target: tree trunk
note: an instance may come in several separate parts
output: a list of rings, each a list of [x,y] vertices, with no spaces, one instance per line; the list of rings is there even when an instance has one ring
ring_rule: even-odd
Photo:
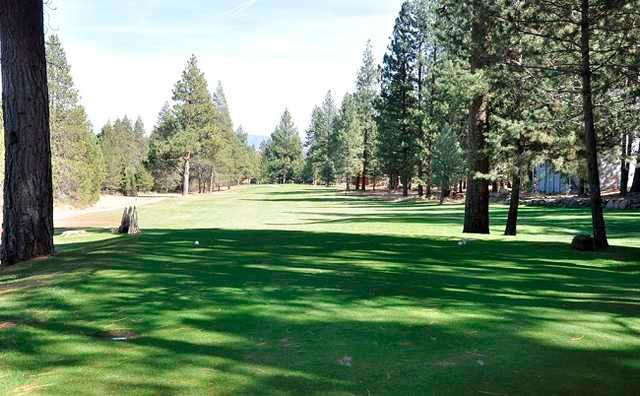
[[[48,91],[43,22],[43,0],[4,0],[0,10],[0,28],[2,87],[2,98],[4,115],[5,143],[5,168],[3,222],[1,264],[7,265],[54,253],[53,238],[53,203]]]
[[[407,176],[403,176],[402,178],[403,190],[403,197],[408,197],[409,195],[409,181]]]
[[[347,176],[346,179],[346,190],[349,191],[351,190],[351,183],[350,176]]]
[[[629,137],[627,133],[624,133],[622,137],[622,147],[621,145],[622,153],[621,164],[620,187],[620,192],[622,196],[626,196],[628,191],[629,173],[630,172],[628,158],[628,152],[631,145],[631,141],[627,142]]]
[[[215,169],[212,168],[210,174],[209,187],[209,191],[210,193],[214,192],[215,173]]]
[[[637,160],[635,170],[634,177],[631,189],[630,190],[631,193],[640,193],[640,156]]]
[[[185,196],[189,194],[190,190],[190,155],[189,155],[185,158],[184,162],[183,177],[183,193],[182,191],[183,196]]]
[[[356,191],[359,191],[360,189],[360,183],[361,177],[359,173],[356,178]]]
[[[498,180],[494,180],[492,183],[492,192],[497,193],[499,190],[499,185]]]
[[[511,195],[510,204],[506,228],[505,233],[506,236],[517,236],[517,224],[520,198],[521,182],[520,170],[519,168],[513,176]]]
[[[486,93],[480,91],[472,100],[469,112],[469,129],[467,137],[467,146],[469,167],[468,184],[465,207],[464,233],[489,234],[489,190],[488,181],[485,177],[477,178],[476,173],[489,174],[489,160],[486,150],[486,135],[488,124],[488,98]],[[481,2],[473,2],[473,17],[471,33],[471,69],[473,73],[480,72],[488,66],[489,62],[488,46],[490,41],[489,34],[489,25],[491,18],[486,5]]]
[[[606,227],[603,211],[600,184],[600,180],[597,147],[597,138],[594,120],[592,90],[592,76],[590,60],[590,0],[582,0],[581,15],[581,48],[582,56],[581,60],[582,68],[581,74],[582,80],[583,110],[584,115],[585,143],[589,185],[591,198],[592,214],[592,221],[593,233],[596,249],[606,249],[608,246]]]
[[[363,169],[362,173],[363,181],[361,187],[362,191],[366,191],[366,184],[364,181],[366,179],[369,169],[369,164],[370,160],[369,155],[370,157],[369,148],[370,142],[369,142],[371,134],[369,133],[369,129],[365,127],[364,134],[364,139],[363,162]]]

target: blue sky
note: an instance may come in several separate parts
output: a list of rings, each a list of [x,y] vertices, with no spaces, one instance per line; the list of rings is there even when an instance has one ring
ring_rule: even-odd
[[[106,121],[126,114],[132,117],[141,116],[150,131],[163,104],[171,98],[171,90],[190,55],[196,54],[213,90],[219,79],[224,86],[236,126],[242,124],[249,133],[259,135],[271,134],[285,106],[292,112],[301,132],[307,128],[313,106],[322,100],[327,90],[331,89],[338,101],[352,87],[366,41],[372,39],[378,61],[382,58],[402,0],[329,0],[321,1],[267,0],[49,0],[46,16],[47,31],[60,36],[67,51],[74,78],[82,96],[82,100],[96,129],[100,128]]]

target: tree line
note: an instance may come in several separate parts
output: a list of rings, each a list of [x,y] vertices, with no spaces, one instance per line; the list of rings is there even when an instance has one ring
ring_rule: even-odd
[[[45,43],[49,102],[53,192],[56,202],[78,206],[85,206],[96,202],[101,192],[118,193],[132,195],[153,190],[163,192],[180,190],[186,194],[195,189],[202,192],[241,183],[258,175],[258,152],[250,146],[241,126],[235,132],[221,83],[211,95],[204,74],[198,69],[196,57],[192,57],[174,90],[173,105],[166,104],[160,113],[158,123],[148,137],[142,119],[133,121],[126,116],[106,123],[96,135],[81,102],[79,92],[74,84],[69,63],[60,39],[55,35],[50,35]],[[0,149],[4,152],[4,140],[0,140]],[[190,184],[197,180],[197,188]]]

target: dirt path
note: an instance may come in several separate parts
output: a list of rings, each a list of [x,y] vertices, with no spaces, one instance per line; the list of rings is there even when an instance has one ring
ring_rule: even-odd
[[[124,210],[125,207],[134,205],[139,207],[157,203],[169,199],[177,198],[180,195],[174,194],[153,194],[143,196],[133,197],[129,197],[110,195],[102,195],[97,203],[87,208],[79,209],[64,207],[58,207],[54,208],[54,223],[56,228],[100,227],[111,226],[117,226],[117,224],[112,224],[114,218],[116,219],[120,216],[111,212]]]

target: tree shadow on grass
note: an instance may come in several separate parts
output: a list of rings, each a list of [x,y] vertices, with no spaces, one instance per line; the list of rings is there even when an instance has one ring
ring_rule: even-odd
[[[574,253],[565,244],[545,242],[477,241],[463,248],[450,239],[272,230],[197,229],[176,231],[148,230],[137,239],[121,236],[90,243],[69,243],[61,246],[61,255],[42,264],[0,275],[0,283],[55,274],[50,285],[10,295],[0,314],[0,321],[19,321],[18,327],[0,333],[0,348],[7,368],[38,373],[69,373],[50,393],[86,392],[87,382],[95,382],[97,393],[112,392],[165,393],[334,394],[466,394],[471,393],[524,394],[638,394],[640,369],[638,336],[640,311],[639,274],[640,249],[619,247],[605,253]],[[123,345],[96,338],[96,334],[115,326],[125,327],[141,336]],[[341,363],[344,357],[352,357],[352,367]]]

